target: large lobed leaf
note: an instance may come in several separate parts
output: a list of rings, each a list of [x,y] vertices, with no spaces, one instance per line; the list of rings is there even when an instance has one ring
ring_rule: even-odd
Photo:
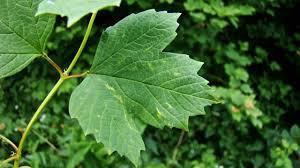
[[[108,7],[115,6],[119,6],[121,2],[121,0],[43,0],[39,6],[38,10],[37,15],[48,13],[55,14],[68,17],[68,27],[72,26],[75,23],[83,17],[89,13],[94,13],[101,9]]]
[[[140,155],[140,151],[145,149],[138,123],[142,122],[160,128],[166,126],[188,129],[188,118],[195,115],[204,114],[204,107],[213,103],[213,99],[209,95],[210,88],[207,81],[197,74],[203,63],[190,59],[187,55],[163,52],[162,51],[176,36],[176,30],[178,26],[177,19],[181,15],[177,13],[157,12],[153,10],[149,10],[138,14],[132,14],[104,32],[101,38],[90,73],[86,78],[72,94],[70,102],[70,116],[78,120],[85,133],[94,135],[97,141],[102,143],[110,149],[128,157],[136,165]]]
[[[24,68],[33,60],[43,54],[46,42],[46,41],[52,30],[56,18],[49,16],[45,16],[35,17],[35,13],[40,0],[0,0],[0,79],[14,74],[18,72]]]

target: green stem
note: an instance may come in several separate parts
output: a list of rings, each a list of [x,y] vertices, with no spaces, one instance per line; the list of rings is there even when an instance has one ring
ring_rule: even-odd
[[[38,131],[32,130],[32,132],[36,135],[43,141],[50,146],[53,150],[57,151],[57,149],[54,144],[53,144],[46,138],[37,132]]]
[[[180,136],[176,145],[173,152],[172,159],[174,161],[176,161],[176,157],[178,152],[178,149],[180,146],[182,144],[185,133],[184,129],[183,131],[182,129]]]
[[[72,70],[76,64],[82,52],[85,47],[90,34],[92,29],[95,18],[96,18],[97,12],[95,13],[93,13],[89,22],[88,27],[86,31],[86,33],[82,42],[79,49],[78,50],[75,56],[65,73],[66,75],[70,75],[69,74]]]
[[[11,157],[1,162],[0,163],[0,167],[5,165],[6,164],[7,164],[13,161],[18,157],[14,156],[12,157]]]
[[[16,145],[11,141],[7,138],[1,135],[0,134],[0,139],[1,139],[8,144],[12,146],[12,149],[13,147],[16,152],[17,152],[18,149]]]
[[[44,100],[37,110],[34,115],[31,119],[24,132],[20,141],[18,149],[14,163],[14,168],[19,168],[20,161],[22,153],[22,150],[26,139],[32,127],[37,120],[41,114],[43,110],[50,101],[55,94],[67,78],[68,80],[68,75],[72,70],[76,64],[82,52],[85,47],[91,31],[94,21],[96,17],[97,13],[93,13],[89,22],[88,28],[87,29],[83,40],[78,51],[77,52],[68,69],[55,85]]]
[[[65,80],[61,78],[56,84],[53,88],[49,93],[37,110],[34,115],[31,119],[25,130],[25,132],[23,134],[19,144],[18,150],[16,155],[17,157],[14,163],[14,168],[18,168],[22,153],[22,148],[23,150],[24,143],[33,125],[39,117],[41,114],[43,110],[50,101],[54,95],[58,90],[61,85],[62,85],[64,81]]]

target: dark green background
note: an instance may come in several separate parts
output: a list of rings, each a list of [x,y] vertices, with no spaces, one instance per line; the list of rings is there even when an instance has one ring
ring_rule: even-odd
[[[167,129],[160,130],[148,127],[143,136],[148,150],[142,153],[141,167],[150,168],[163,168],[167,167],[182,168],[283,168],[300,167],[300,91],[300,24],[298,15],[300,14],[300,2],[296,0],[178,0],[127,0],[122,3],[121,7],[99,13],[90,39],[77,67],[74,72],[81,72],[89,69],[98,42],[103,29],[114,24],[131,13],[135,13],[148,9],[166,10],[170,12],[181,12],[180,26],[176,40],[168,47],[168,51],[189,54],[192,58],[205,63],[199,74],[205,77],[215,89],[215,96],[223,103],[207,108],[207,115],[190,118],[190,131],[184,134],[183,140],[177,151],[176,158],[172,157],[182,131],[175,129]],[[80,80],[74,79],[65,83],[43,114],[40,120],[35,126],[26,144],[23,163],[34,167],[51,168],[78,167],[88,168],[101,167],[124,168],[133,166],[127,159],[119,156],[115,153],[109,156],[107,151],[91,137],[84,136],[76,121],[70,119],[68,112],[68,106],[69,96]],[[0,132],[15,142],[19,141],[21,132],[37,107],[52,87],[58,78],[56,72],[43,60],[36,60],[33,64],[16,76],[0,81]],[[54,31],[47,45],[50,56],[61,66],[66,67],[78,48],[89,18],[85,17],[82,21],[70,29],[66,29],[66,18],[57,18],[57,23]],[[0,150],[0,158],[7,158],[11,150],[7,145],[2,144]]]

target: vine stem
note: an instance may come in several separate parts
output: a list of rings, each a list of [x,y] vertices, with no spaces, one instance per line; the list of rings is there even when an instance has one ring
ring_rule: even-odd
[[[19,163],[21,158],[22,151],[24,144],[25,141],[32,127],[36,121],[39,117],[43,110],[52,98],[59,88],[63,83],[65,79],[63,79],[61,78],[52,89],[44,100],[39,107],[32,118],[31,119],[29,123],[26,128],[25,132],[23,134],[19,144],[18,150],[16,155],[17,159],[16,157],[14,164],[14,168],[18,168],[19,167]]]
[[[47,96],[43,101],[37,110],[34,114],[26,128],[24,132],[20,141],[16,156],[14,163],[14,167],[12,168],[19,168],[20,161],[22,153],[22,150],[26,139],[35,122],[37,121],[43,110],[53,97],[60,87],[64,82],[64,81],[68,79],[68,76],[76,64],[82,52],[86,45],[87,41],[89,37],[95,20],[97,13],[98,12],[94,13],[93,13],[90,20],[84,37],[79,49],[78,50],[71,63],[67,70],[64,72],[64,76],[63,74],[58,81],[52,89]]]

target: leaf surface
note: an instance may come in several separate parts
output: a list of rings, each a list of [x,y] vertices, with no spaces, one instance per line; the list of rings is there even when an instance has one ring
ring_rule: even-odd
[[[0,67],[0,78],[10,76],[20,71],[26,67],[29,63],[37,57],[41,56],[44,52],[46,41],[52,30],[55,21],[55,17],[47,16],[35,17],[35,13],[40,0],[0,0]]]
[[[107,147],[119,153],[128,157],[133,163],[137,165],[141,150],[145,149],[137,123],[145,123],[160,128],[165,126],[181,128],[187,130],[188,128],[188,118],[195,115],[204,114],[204,107],[213,103],[213,100],[209,94],[210,88],[207,81],[197,74],[203,63],[190,59],[187,55],[164,52],[162,52],[165,48],[176,36],[176,30],[178,26],[177,19],[181,15],[177,13],[157,12],[153,10],[149,10],[138,14],[132,14],[104,32],[101,38],[90,73],[73,93],[70,102],[70,114],[72,118],[76,118],[79,122],[86,134],[93,134],[98,142],[102,143]]]
[[[39,6],[38,10],[37,15],[48,13],[60,15],[63,17],[66,16],[68,17],[68,27],[72,26],[75,23],[81,19],[81,18],[89,13],[94,13],[106,7],[119,6],[121,2],[121,0],[43,0]]]

